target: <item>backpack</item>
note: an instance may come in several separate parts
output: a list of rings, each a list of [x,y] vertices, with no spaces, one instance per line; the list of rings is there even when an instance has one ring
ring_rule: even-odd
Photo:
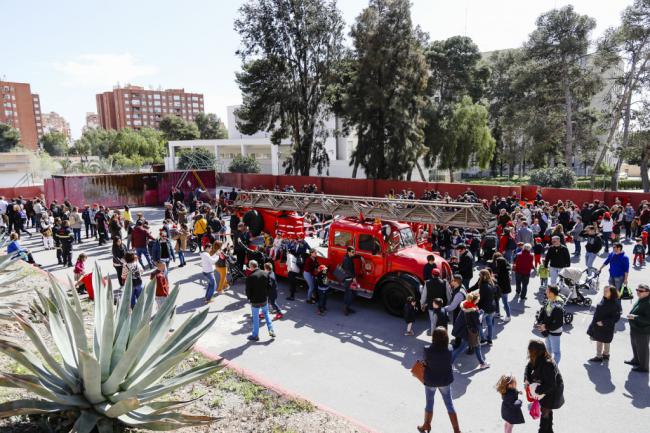
[[[514,239],[510,236],[508,236],[508,239],[506,247],[507,250],[513,250],[517,248],[517,245]]]

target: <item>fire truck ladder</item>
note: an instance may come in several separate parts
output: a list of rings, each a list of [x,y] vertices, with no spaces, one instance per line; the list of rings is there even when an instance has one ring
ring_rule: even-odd
[[[477,229],[488,231],[493,231],[497,225],[495,217],[479,203],[473,203],[396,199],[320,194],[313,194],[267,191],[241,191],[234,202],[234,206],[249,208],[259,208],[314,213],[352,217],[378,218],[403,222],[412,222]]]

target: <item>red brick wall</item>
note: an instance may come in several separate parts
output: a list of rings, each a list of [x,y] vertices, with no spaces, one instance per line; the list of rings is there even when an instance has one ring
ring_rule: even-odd
[[[35,186],[12,187],[6,188],[0,188],[0,196],[3,196],[8,199],[16,198],[22,196],[25,198],[31,198],[38,197],[45,192],[44,185],[37,185]]]

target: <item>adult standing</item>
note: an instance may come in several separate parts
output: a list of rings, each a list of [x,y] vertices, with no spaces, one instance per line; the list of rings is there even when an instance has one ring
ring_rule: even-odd
[[[503,304],[504,310],[506,317],[502,320],[508,323],[511,319],[511,311],[508,300],[508,296],[511,292],[510,264],[501,256],[496,259],[495,273],[494,271],[499,297]],[[497,311],[497,316],[499,313],[499,300],[498,298],[496,303]]]
[[[632,207],[630,203],[627,203],[623,212],[623,223],[626,230],[626,239],[628,240],[633,237],[631,231],[631,225],[636,215],[634,208]]]
[[[553,433],[553,410],[561,408],[564,403],[564,386],[563,379],[560,373],[557,365],[552,359],[542,340],[530,340],[528,347],[528,363],[525,369],[525,384],[534,390],[533,396],[538,398],[541,408],[541,414],[539,428],[539,433]]]
[[[587,269],[587,273],[592,276],[594,268],[593,266],[595,259],[602,248],[603,242],[600,236],[596,231],[595,226],[588,226],[586,230],[585,256]]]
[[[142,260],[142,256],[144,255],[147,261],[147,263],[150,269],[153,269],[153,265],[147,246],[147,242],[154,239],[150,234],[147,229],[144,228],[144,224],[141,220],[137,221],[133,230],[131,234],[131,244],[134,249],[137,256],[139,262],[142,267],[144,267]]]
[[[116,271],[119,284],[120,288],[123,288],[125,282],[123,276],[123,267],[125,262],[124,258],[127,251],[120,237],[113,238],[112,253],[112,259],[113,265]]]
[[[208,284],[206,288],[205,303],[209,303],[214,295],[216,288],[216,282],[214,273],[216,272],[215,266],[218,256],[212,254],[212,245],[205,244],[203,250],[200,255],[201,261],[201,266],[202,272],[204,276],[207,280]]]
[[[223,243],[220,241],[216,241],[213,243],[212,250],[214,256],[215,254],[217,259],[215,263],[216,273],[219,277],[219,281],[217,283],[217,293],[221,293],[228,287],[227,274],[227,270],[226,255],[222,249]]]
[[[264,317],[270,337],[275,339],[275,335],[271,318],[270,318],[268,306],[268,299],[270,292],[270,287],[269,276],[259,268],[256,260],[251,260],[248,264],[249,269],[253,272],[246,278],[246,295],[251,305],[251,310],[253,325],[253,329],[251,335],[246,338],[251,341],[259,341],[259,315],[261,310]]]
[[[94,232],[94,228],[95,226],[91,224],[91,220],[90,209],[89,205],[86,204],[81,214],[83,222],[84,222],[85,230],[85,238],[88,239],[89,237],[89,233],[90,231],[90,235],[94,237],[95,233]]]
[[[462,277],[459,275],[453,275],[450,285],[451,286],[452,296],[448,305],[442,308],[443,312],[444,312],[450,316],[450,320],[453,325],[458,315],[461,311],[461,306],[462,302],[466,299],[467,293],[465,288],[462,282]]]
[[[423,425],[417,427],[419,432],[430,432],[433,413],[434,399],[436,390],[440,392],[453,428],[454,433],[460,433],[457,414],[454,407],[451,386],[454,380],[452,368],[451,351],[449,344],[449,338],[446,329],[442,327],[436,327],[432,333],[432,344],[424,349],[424,361],[425,367],[424,376],[425,398],[426,399],[424,421]]]
[[[82,216],[78,212],[77,207],[73,207],[71,213],[70,211],[69,220],[70,226],[72,230],[73,234],[74,241],[79,244],[82,243],[81,238]]]
[[[170,262],[173,260],[175,262],[174,248],[165,231],[161,230],[159,235],[159,239],[153,242],[152,249],[152,258],[154,262],[162,262],[165,266],[165,277],[169,276],[168,275]]]
[[[105,213],[104,206],[99,206],[98,210],[95,214],[94,220],[95,220],[98,239],[98,245],[104,245],[106,241],[107,233],[107,217]]]
[[[297,287],[297,280],[300,274],[300,268],[299,268],[296,256],[291,248],[286,248],[286,259],[288,275],[289,283],[290,295],[286,299],[291,301],[295,300],[295,295]]]
[[[603,217],[600,223],[600,226],[604,243],[605,248],[605,252],[609,252],[609,245],[614,229],[614,221],[611,217],[610,212],[604,212]]]
[[[304,264],[303,275],[308,287],[307,298],[306,302],[310,304],[315,304],[315,293],[316,287],[315,280],[315,276],[317,273],[317,269],[319,265],[316,249],[311,249],[307,258],[306,259]]]
[[[629,271],[629,259],[623,250],[623,244],[616,242],[613,247],[613,250],[601,266],[599,270],[600,272],[605,266],[609,265],[609,278],[608,283],[616,288],[616,290],[620,292],[623,286],[627,284]]]
[[[603,290],[603,297],[596,307],[591,323],[588,328],[587,333],[596,343],[596,356],[590,359],[589,362],[599,362],[608,361],[610,357],[610,344],[613,339],[615,329],[615,325],[619,320],[621,315],[621,311],[616,301],[618,298],[618,292],[612,285],[606,285]]]
[[[487,336],[483,331],[482,322],[479,328],[481,340],[481,344],[487,343],[487,345],[491,346],[494,332],[494,319],[496,312],[496,303],[498,298],[497,293],[497,285],[490,270],[486,269],[482,269],[479,273],[479,277],[476,285],[478,289],[480,298],[477,304],[482,313],[483,319],[487,327]]]
[[[516,296],[518,296],[520,300],[524,301],[526,300],[527,290],[531,273],[534,268],[534,257],[531,251],[531,244],[526,243],[522,251],[515,257],[514,266],[516,289]]]
[[[546,301],[539,314],[536,327],[542,334],[545,338],[548,350],[552,354],[556,363],[559,364],[561,357],[561,337],[563,329],[564,311],[562,301],[558,298],[559,292],[558,286],[550,285],[546,289]]]
[[[462,276],[465,287],[468,288],[473,275],[474,260],[472,255],[467,249],[466,244],[460,244],[455,248],[458,252],[459,256],[458,269],[458,273]]]
[[[200,212],[195,218],[194,227],[193,229],[195,237],[197,238],[197,243],[200,247],[202,244],[202,239],[207,231],[207,221]],[[243,261],[241,264],[243,269]]]
[[[356,311],[351,308],[354,297],[354,291],[351,287],[352,283],[355,282],[356,275],[355,264],[354,266],[355,250],[353,246],[347,246],[346,253],[341,266],[346,276],[343,282],[345,291],[344,294],[344,315],[354,314]]]
[[[636,291],[639,298],[627,316],[630,326],[630,335],[633,357],[630,361],[625,361],[625,363],[633,366],[632,371],[647,373],[649,369],[650,335],[650,288],[647,284],[643,283],[638,285]]]
[[[570,253],[567,247],[561,243],[561,240],[559,236],[552,236],[552,245],[549,247],[544,260],[544,266],[550,268],[551,285],[556,285],[557,283],[558,275],[561,269],[569,267],[571,263]]]
[[[73,242],[74,242],[72,230],[71,231],[69,221],[63,221],[61,226],[55,235],[59,240],[61,247],[61,252],[63,264],[64,266],[71,267],[73,266],[72,261],[72,254]]]
[[[581,253],[581,242],[583,241],[582,237],[582,233],[584,230],[584,225],[580,216],[575,216],[575,223],[571,231],[571,234],[575,248],[574,251],[574,257],[580,257]]]
[[[125,282],[130,276],[132,283],[132,293],[130,303],[132,308],[134,307],[143,289],[143,284],[142,277],[143,269],[137,259],[136,255],[132,252],[127,252],[124,257],[125,263],[122,272],[122,277]]]
[[[430,319],[431,327],[429,333],[433,332],[437,325],[436,321],[437,317],[434,312],[433,305],[433,300],[437,298],[442,299],[443,302],[442,307],[446,306],[451,298],[451,288],[448,282],[441,278],[441,273],[439,269],[435,268],[432,271],[430,279],[424,283],[422,290],[420,302],[422,311],[427,311]]]
[[[532,244],[534,236],[533,232],[528,226],[528,224],[525,220],[521,225],[521,226],[517,231],[516,235],[516,239],[515,239],[517,243],[521,242],[525,244]]]

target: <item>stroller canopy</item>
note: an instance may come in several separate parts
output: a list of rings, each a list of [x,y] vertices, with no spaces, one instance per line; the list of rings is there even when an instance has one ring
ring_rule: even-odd
[[[581,269],[574,267],[567,267],[569,268],[564,268],[560,271],[558,275],[563,278],[571,281],[577,284],[580,280],[581,276],[583,272]]]

